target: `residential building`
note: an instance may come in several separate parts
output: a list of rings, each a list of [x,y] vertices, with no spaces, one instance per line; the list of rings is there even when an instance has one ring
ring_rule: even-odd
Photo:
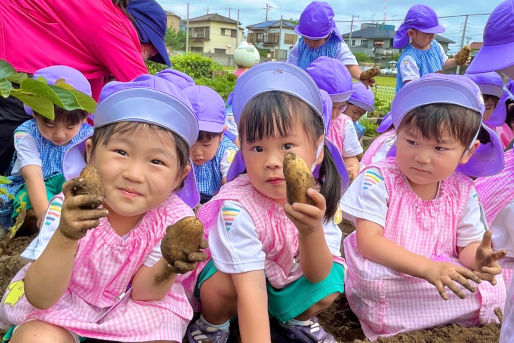
[[[260,49],[265,49],[270,50],[271,58],[279,60],[287,60],[289,52],[296,43],[298,39],[298,36],[294,30],[296,24],[287,20],[280,19],[278,20],[268,21],[247,26],[248,31],[247,40],[248,42],[253,44]]]
[[[242,43],[243,33],[243,28],[239,26],[237,21],[219,14],[213,13],[189,19],[189,48],[191,52],[210,54],[220,54],[233,55],[238,44]]]
[[[167,28],[173,28],[174,30],[178,32],[179,30],[181,18],[176,14],[170,11],[165,11],[167,19]]]

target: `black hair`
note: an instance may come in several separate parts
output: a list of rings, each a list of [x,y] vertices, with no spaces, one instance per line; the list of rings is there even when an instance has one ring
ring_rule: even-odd
[[[499,101],[499,97],[498,97],[494,95],[487,94],[483,94],[484,101],[486,101],[490,99],[492,99],[494,103],[495,107],[497,105]]]
[[[514,103],[514,100],[511,100],[510,98],[506,100],[505,104],[507,113],[505,123],[511,128],[514,123],[514,105],[509,108],[509,104],[510,105]]]
[[[479,113],[470,109],[455,104],[439,103],[421,106],[412,110],[405,115],[398,128],[398,132],[406,128],[414,128],[418,130],[425,139],[432,139],[439,142],[440,136],[442,130],[447,130],[451,137],[459,141],[466,148],[470,146],[481,124],[481,117]],[[487,140],[488,136],[485,131],[482,135],[482,139]]]
[[[111,137],[116,134],[134,134],[134,131],[141,129],[148,129],[164,131],[170,134],[170,136],[175,143],[177,156],[178,156],[178,167],[180,171],[183,171],[186,166],[189,165],[189,147],[185,140],[176,133],[157,125],[141,122],[130,122],[126,121],[122,122],[112,123],[99,128],[95,128],[92,138],[92,155],[94,152],[96,147],[100,144],[107,145]],[[185,178],[175,190],[176,191],[181,189],[184,185]]]
[[[224,132],[217,133],[205,131],[199,131],[199,136],[198,134],[197,142],[208,141],[215,137],[220,137],[223,133]]]
[[[251,99],[246,105],[241,115],[238,129],[241,140],[250,143],[266,138],[271,138],[275,136],[275,126],[280,136],[287,136],[294,127],[294,118],[298,117],[306,134],[310,139],[312,144],[316,144],[318,138],[324,134],[324,125],[322,119],[308,104],[296,97],[279,91],[268,91],[260,94]],[[341,179],[329,150],[325,144],[324,149],[324,156],[317,181],[320,186],[320,192],[326,199],[325,221],[327,222],[335,215],[341,195]]]
[[[41,120],[46,123],[64,122],[65,124],[70,126],[78,124],[84,122],[88,115],[88,112],[80,109],[70,110],[69,111],[55,105],[54,106],[54,112],[55,116],[53,121],[41,115],[35,111],[33,111],[35,117]]]

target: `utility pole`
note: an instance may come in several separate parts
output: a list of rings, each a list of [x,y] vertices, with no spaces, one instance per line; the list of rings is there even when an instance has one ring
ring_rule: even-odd
[[[349,36],[349,40],[348,44],[350,48],[352,45],[352,34],[353,30],[354,18],[359,17],[359,15],[352,15],[350,31]]]
[[[190,52],[189,51],[189,3],[187,3],[187,8],[186,25],[186,53]]]
[[[230,20],[231,16],[231,8],[228,8],[228,17]]]
[[[270,4],[266,3],[265,8],[265,20],[267,23],[268,19],[268,13],[271,8],[272,8]]]
[[[238,33],[239,35],[239,14],[240,12],[238,8],[237,12],[237,16],[236,31],[236,44],[234,52],[238,48],[239,40]]]
[[[280,28],[279,32],[278,47],[278,51],[279,51],[277,55],[277,61],[280,55],[282,40],[282,27],[283,15],[281,15],[280,20]]]
[[[466,13],[465,18],[464,25],[462,33],[461,40],[460,48],[462,49],[464,45],[465,35],[467,27],[467,23],[469,15],[467,14]],[[456,70],[456,74],[460,74],[460,66],[457,66]]]

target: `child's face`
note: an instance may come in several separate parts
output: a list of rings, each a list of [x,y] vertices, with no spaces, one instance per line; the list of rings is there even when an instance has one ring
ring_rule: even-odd
[[[191,147],[190,151],[190,155],[192,160],[195,165],[200,166],[209,161],[213,159],[215,156],[220,143],[223,138],[223,133],[218,136],[214,136],[209,139],[205,139],[197,142]]]
[[[485,109],[483,116],[483,121],[484,121],[488,120],[495,109],[497,104],[497,102],[493,97],[489,96],[488,97],[484,97]]]
[[[314,40],[303,37],[302,37],[304,41],[311,49],[315,49],[321,47],[327,40],[327,38],[320,39]]]
[[[463,164],[467,162],[478,144],[477,140],[473,148],[468,151],[459,140],[455,139],[447,132],[442,132],[439,142],[433,139],[427,139],[423,137],[420,131],[415,128],[405,127],[398,132],[397,139],[397,149],[396,160],[400,169],[407,178],[413,189],[418,185],[435,185],[449,176],[454,172],[459,164]]]
[[[157,207],[165,201],[173,190],[177,187],[190,170],[190,165],[180,171],[175,142],[169,132],[162,130],[157,130],[147,127],[138,127],[130,132],[113,134],[105,146],[102,141],[96,146],[92,156],[92,140],[86,140],[86,152],[89,160],[98,170],[102,178],[106,196],[104,205],[110,212],[108,216],[115,214],[125,217],[131,217],[137,221],[146,212]]]
[[[312,166],[315,163],[321,163],[323,156],[323,152],[316,161],[317,144],[313,144],[312,138],[308,137],[301,124],[300,120],[296,120],[292,129],[288,136],[280,136],[278,128],[275,126],[275,137],[271,138],[266,138],[250,143],[243,139],[242,140],[241,152],[246,165],[246,170],[251,183],[260,193],[272,199],[279,204],[284,204],[286,201],[286,185],[283,170],[283,163],[284,157],[287,153],[292,152],[303,158],[308,166]],[[321,142],[323,137],[318,137],[318,143]]]
[[[63,146],[68,144],[78,133],[81,127],[82,122],[75,124],[71,125],[67,125],[65,121],[53,121],[45,120],[36,115],[35,119],[39,130],[42,136],[57,146]]]
[[[351,104],[349,103],[346,108],[345,112],[344,113],[351,118],[353,122],[355,122],[359,120],[366,112],[367,111],[353,104]]]
[[[425,50],[429,49],[431,43],[435,37],[435,33],[425,33],[415,29],[408,29],[408,34],[411,40],[411,43],[416,49]]]
[[[338,117],[343,111],[347,105],[347,102],[333,102],[332,105],[332,119],[334,119]]]

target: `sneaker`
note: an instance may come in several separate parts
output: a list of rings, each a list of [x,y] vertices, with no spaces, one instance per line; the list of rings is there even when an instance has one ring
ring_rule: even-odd
[[[296,325],[276,323],[272,327],[272,341],[276,343],[297,342],[308,343],[312,343],[316,342],[321,343],[339,343],[332,335],[327,332],[320,326],[316,317],[314,317],[307,321],[307,325]]]
[[[221,330],[215,327],[210,326],[201,319],[198,319],[188,327],[187,332],[188,343],[226,343],[228,340],[230,334],[228,330]]]

